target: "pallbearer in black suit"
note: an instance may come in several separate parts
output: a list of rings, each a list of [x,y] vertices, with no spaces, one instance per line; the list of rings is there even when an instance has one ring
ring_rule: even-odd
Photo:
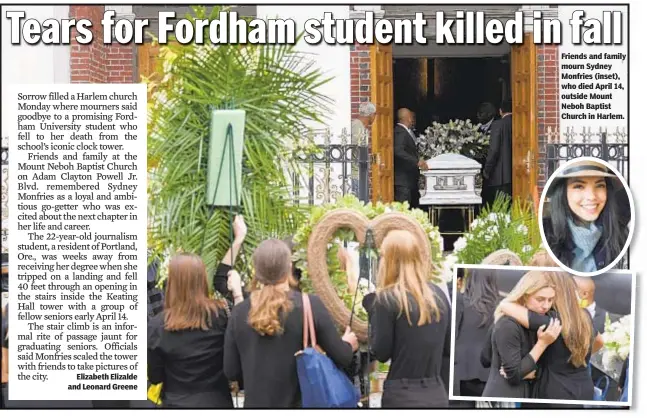
[[[512,115],[511,102],[505,100],[501,105],[500,111],[501,119],[492,122],[490,130],[490,142],[488,154],[483,169],[483,176],[486,182],[487,186],[484,192],[484,203],[493,203],[498,193],[503,193],[509,196],[512,196]]]
[[[418,181],[420,170],[428,170],[427,162],[419,160],[414,134],[412,130],[415,118],[414,114],[409,109],[403,108],[398,110],[398,122],[394,131],[394,200],[400,202],[409,202],[410,208],[418,208],[420,195],[419,193]]]

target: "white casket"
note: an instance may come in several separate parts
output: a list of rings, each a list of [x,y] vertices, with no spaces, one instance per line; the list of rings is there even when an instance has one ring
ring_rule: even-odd
[[[430,170],[423,172],[425,179],[425,189],[421,191],[420,205],[476,205],[482,203],[482,198],[476,188],[476,176],[480,173],[481,165],[476,161],[459,154],[442,154],[427,161]]]

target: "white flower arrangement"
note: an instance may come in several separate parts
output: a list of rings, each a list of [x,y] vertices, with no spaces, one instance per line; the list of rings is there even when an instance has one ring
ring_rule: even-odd
[[[535,249],[532,245],[528,244],[527,238],[528,234],[528,228],[525,224],[518,220],[513,221],[509,213],[502,213],[492,212],[485,217],[474,220],[470,226],[470,232],[457,239],[454,244],[454,254],[459,261],[473,263],[479,262],[490,253],[500,249],[506,248],[517,254],[522,258],[529,257],[534,253]],[[476,258],[471,256],[474,252],[480,254]]]
[[[536,219],[530,208],[522,209],[516,205],[513,211],[508,201],[504,199],[497,199],[492,207],[482,211],[479,216],[470,225],[469,231],[454,242],[453,257],[446,256],[445,268],[450,271],[454,263],[471,264],[480,264],[485,257],[498,250],[506,249],[518,255],[525,264],[539,248],[537,240],[531,237],[531,231],[537,233]]]
[[[602,357],[603,366],[607,369],[612,369],[614,363],[622,362],[626,359],[630,352],[631,340],[632,320],[631,315],[626,315],[615,322],[611,323],[608,312],[605,321],[605,331],[602,336],[604,341],[604,349]]]
[[[469,120],[452,120],[448,123],[442,124],[435,122],[430,126],[425,129],[424,134],[419,136],[417,140],[417,145],[419,153],[423,158],[428,159],[439,155],[448,153],[463,154],[474,159],[479,159],[484,158],[487,152],[489,143],[489,135],[483,133],[479,130],[480,124],[474,124]]]
[[[453,269],[454,265],[458,262],[458,258],[453,253],[449,253],[445,258],[442,264],[442,269],[441,275],[443,282],[448,283],[452,281],[454,276]]]

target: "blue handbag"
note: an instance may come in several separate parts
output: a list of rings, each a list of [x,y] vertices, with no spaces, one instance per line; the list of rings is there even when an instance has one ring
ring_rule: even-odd
[[[601,376],[596,382],[594,386],[594,401],[606,401],[607,394],[609,387],[609,378],[606,376]],[[600,383],[603,379],[605,382],[604,390],[600,388]]]
[[[312,311],[308,295],[302,294],[303,300],[304,322],[303,335],[304,349],[294,354],[296,358],[298,379],[301,392],[302,404],[303,408],[357,408],[360,398],[359,392],[354,386],[350,380],[317,345],[315,329]]]
[[[606,401],[607,394],[609,386],[609,379],[605,374],[599,378],[597,380],[594,384],[594,390],[593,401]],[[591,409],[606,408],[605,406],[597,405],[584,405],[584,409]],[[587,367],[590,376],[592,376],[592,372],[591,363],[589,363]],[[603,379],[605,383],[604,389],[600,388],[600,384]]]
[[[628,402],[628,397],[629,381],[628,383],[629,377],[629,366],[627,363],[627,368],[625,376],[625,380],[623,385],[622,387],[623,389],[620,398],[617,400],[620,402]]]

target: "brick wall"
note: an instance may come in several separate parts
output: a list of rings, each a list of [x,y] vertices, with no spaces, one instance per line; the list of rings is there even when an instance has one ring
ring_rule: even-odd
[[[114,44],[108,46],[106,54],[107,83],[133,83],[137,82],[136,77],[136,45],[126,45]]]
[[[370,101],[371,94],[370,89],[370,70],[369,65],[370,61],[368,45],[356,45],[351,46],[350,60],[351,100],[351,119],[357,118],[360,103]]]
[[[103,44],[103,27],[101,23],[105,9],[104,5],[70,5],[70,18],[83,19],[88,19],[92,22],[93,42],[87,45],[81,45],[75,42],[76,31],[73,29],[71,47],[70,65],[71,83],[132,83],[137,81],[135,77],[136,71],[136,49],[135,45],[121,45],[117,44],[107,45]]]
[[[558,45],[537,45],[537,92],[538,146],[538,184],[540,193],[547,180],[546,163],[546,146],[548,137],[547,134],[549,127],[554,131],[559,129],[559,87],[558,83],[559,71]]]
[[[371,100],[370,81],[370,66],[369,45],[351,45],[350,60],[351,102],[351,120],[359,116],[359,107],[362,102],[367,102]],[[372,197],[372,178],[371,174],[372,170],[369,164],[368,193],[370,200]],[[369,157],[371,154],[371,139],[369,136],[368,143]]]

